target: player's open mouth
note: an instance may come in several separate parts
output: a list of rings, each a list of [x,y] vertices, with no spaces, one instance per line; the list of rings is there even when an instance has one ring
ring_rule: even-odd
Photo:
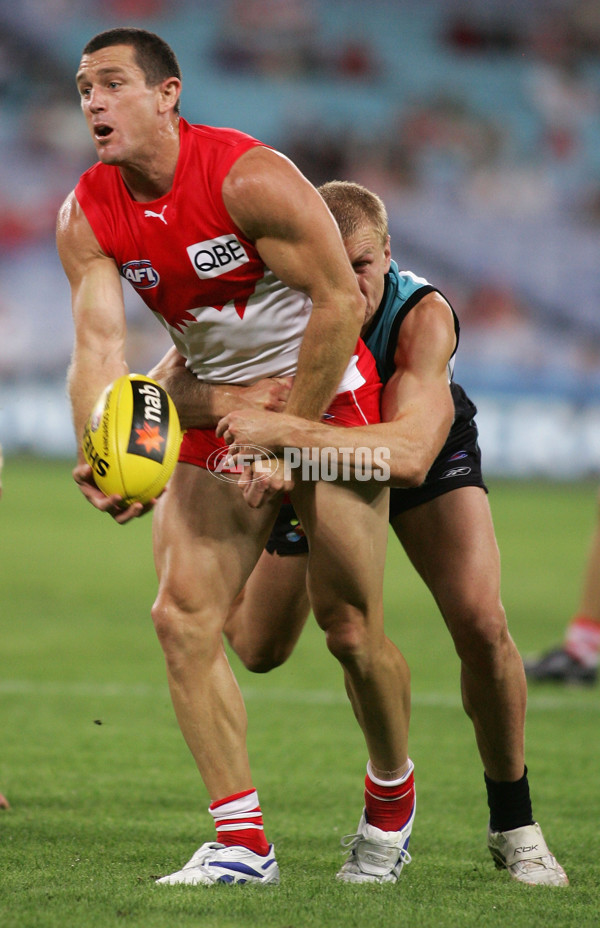
[[[113,131],[112,127],[105,125],[99,125],[94,128],[94,133],[96,138],[105,138],[109,136]]]

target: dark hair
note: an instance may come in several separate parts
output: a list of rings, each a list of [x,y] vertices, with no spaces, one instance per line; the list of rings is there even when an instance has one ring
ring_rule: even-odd
[[[132,27],[118,27],[96,34],[84,47],[82,55],[91,54],[106,47],[117,45],[124,45],[131,46],[134,50],[135,61],[144,74],[147,86],[153,87],[170,77],[176,77],[181,80],[181,71],[175,54],[169,45],[159,36],[143,29]],[[175,112],[179,113],[179,100],[175,108]]]

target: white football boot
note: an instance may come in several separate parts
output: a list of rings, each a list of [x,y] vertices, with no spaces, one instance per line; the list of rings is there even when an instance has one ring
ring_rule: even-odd
[[[511,877],[520,882],[531,885],[566,886],[570,884],[566,873],[548,849],[539,824],[534,824],[503,832],[493,832],[488,829],[488,847],[498,869],[507,869]]]
[[[242,846],[226,846],[220,843],[204,843],[194,854],[181,870],[156,880],[158,884],[212,885],[216,883],[237,884],[279,884],[279,869],[275,858],[274,847],[270,845],[268,854],[263,857]]]
[[[336,876],[337,880],[355,883],[391,883],[396,882],[404,864],[410,863],[411,859],[408,849],[416,805],[415,801],[410,817],[401,831],[386,832],[367,823],[364,809],[356,834],[345,836],[341,845],[350,849],[349,855]]]

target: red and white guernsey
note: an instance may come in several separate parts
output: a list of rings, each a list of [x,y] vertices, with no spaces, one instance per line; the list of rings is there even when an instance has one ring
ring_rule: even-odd
[[[235,161],[246,151],[263,143],[237,130],[192,125],[180,119],[180,151],[172,189],[157,201],[139,203],[131,198],[117,167],[98,162],[81,176],[74,193],[104,253],[114,259],[120,271],[168,331],[180,353],[187,359],[187,367],[202,380],[213,383],[251,384],[266,376],[294,376],[299,349],[313,305],[306,295],[288,288],[265,266],[255,247],[233,222],[222,201],[222,183]],[[338,388],[338,394],[360,390],[372,376],[371,370],[359,371],[360,356],[370,368],[370,356],[361,341]],[[364,413],[368,421],[375,421],[372,402]]]

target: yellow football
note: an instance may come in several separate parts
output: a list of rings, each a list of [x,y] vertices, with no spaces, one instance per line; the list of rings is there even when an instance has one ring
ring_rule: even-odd
[[[119,377],[102,392],[85,426],[82,447],[86,462],[92,467],[96,484],[106,495],[119,494],[128,504],[137,501],[145,504],[160,494],[171,476],[177,462],[182,436],[178,415],[171,397],[156,381],[138,373]]]

